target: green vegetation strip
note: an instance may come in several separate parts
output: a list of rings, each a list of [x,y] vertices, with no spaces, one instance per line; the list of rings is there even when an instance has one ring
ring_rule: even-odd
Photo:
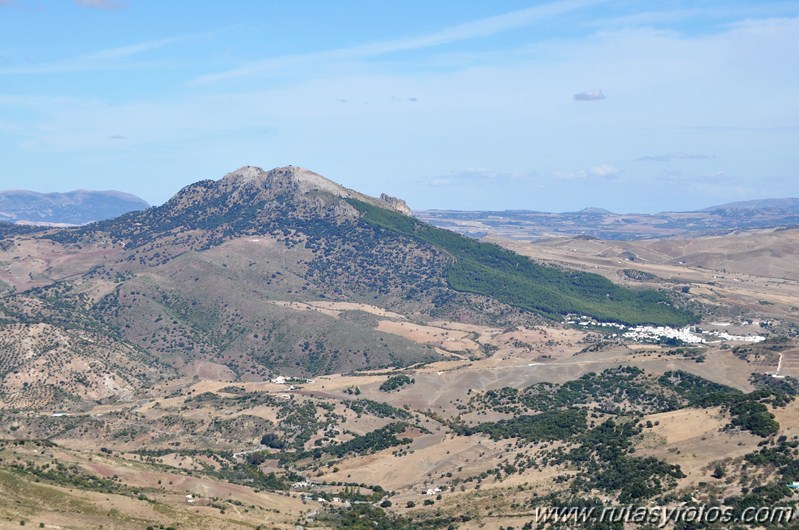
[[[575,435],[585,431],[587,426],[585,410],[577,409],[568,409],[561,411],[544,412],[536,415],[523,415],[511,419],[490,423],[483,423],[472,429],[468,428],[463,429],[461,434],[470,435],[476,432],[481,432],[487,434],[494,440],[498,440],[516,437],[532,442],[548,440],[552,441],[568,439]]]
[[[619,286],[599,275],[574,271],[566,271],[538,264],[527,258],[493,244],[480,242],[444,229],[437,228],[404,215],[353,199],[348,201],[361,212],[363,222],[428,243],[446,251],[456,259],[447,272],[447,279],[451,289],[489,296],[515,307],[539,313],[550,318],[558,319],[563,315],[572,313],[590,316],[601,321],[616,321],[634,325],[647,324],[681,326],[696,322],[696,316],[690,311],[673,306],[664,293],[658,291],[630,289]]]

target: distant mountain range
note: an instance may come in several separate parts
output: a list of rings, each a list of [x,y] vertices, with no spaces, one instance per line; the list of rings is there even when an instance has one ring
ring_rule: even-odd
[[[780,198],[776,199],[765,199],[735,202],[725,204],[706,208],[700,211],[719,212],[739,212],[743,211],[795,213],[799,212],[799,198]]]
[[[41,193],[23,190],[0,191],[0,221],[22,223],[56,225],[77,225],[117,217],[128,212],[140,210],[150,207],[148,203],[135,195],[114,191],[98,191],[78,190],[65,193]]]
[[[413,212],[416,217],[431,224],[473,237],[488,237],[492,236],[525,241],[566,236],[587,236],[601,239],[624,240],[720,235],[739,230],[799,226],[799,199],[793,198],[755,200],[730,203],[687,212],[664,212],[653,214],[618,214],[599,208],[586,208],[577,212],[554,213],[523,210],[487,211],[427,210]]]
[[[773,198],[727,203],[689,212],[663,212],[655,214],[618,214],[602,208],[588,207],[576,212],[557,213],[527,210],[483,211],[439,210],[413,211],[415,217],[438,227],[449,229],[471,237],[497,236],[517,240],[536,240],[550,237],[583,235],[603,239],[625,240],[688,236],[719,235],[739,230],[793,226],[799,225],[799,198]],[[0,191],[0,222],[54,226],[71,226],[112,219],[127,213],[146,209],[151,205],[135,195],[117,191],[100,191],[80,190],[64,193],[41,193],[23,190]],[[380,197],[381,203],[408,215],[411,211],[402,200],[384,195]]]

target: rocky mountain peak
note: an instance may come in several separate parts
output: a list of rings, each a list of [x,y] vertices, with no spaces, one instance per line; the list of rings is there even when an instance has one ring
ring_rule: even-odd
[[[326,192],[344,198],[360,195],[320,175],[304,168],[296,166],[288,166],[277,168],[267,171],[255,166],[244,166],[224,176],[219,182],[222,188],[254,185],[277,192],[291,192],[299,194],[303,194],[314,191]]]
[[[261,183],[266,179],[267,173],[261,168],[254,166],[244,166],[227,174],[219,180],[222,183],[227,183],[235,185],[243,185],[251,183]]]
[[[242,235],[273,233],[283,233],[292,223],[300,225],[330,226],[356,222],[362,214],[353,200],[410,215],[410,210],[402,200],[385,195],[375,198],[344,187],[314,172],[295,166],[280,167],[268,171],[252,166],[244,166],[217,180],[203,180],[185,187],[163,205],[146,210],[136,217],[104,222],[101,229],[126,242],[127,248],[140,247],[156,243],[161,237],[178,238],[181,244],[171,241],[170,245],[175,252],[206,249]]]
[[[234,193],[238,190],[256,187],[275,195],[282,193],[289,193],[297,195],[302,195],[313,192],[321,192],[345,199],[352,198],[378,206],[391,209],[406,215],[411,215],[411,210],[403,200],[383,193],[378,199],[368,196],[347,188],[310,170],[297,166],[290,165],[266,171],[256,166],[244,166],[226,175],[216,183],[218,188],[224,191]]]

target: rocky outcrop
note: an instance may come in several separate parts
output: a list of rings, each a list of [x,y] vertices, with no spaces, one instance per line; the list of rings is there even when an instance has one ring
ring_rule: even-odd
[[[386,206],[400,213],[407,215],[411,215],[412,211],[404,200],[382,193],[379,198]]]

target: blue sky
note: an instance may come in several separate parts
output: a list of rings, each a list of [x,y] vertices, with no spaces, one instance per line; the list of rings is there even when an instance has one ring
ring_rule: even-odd
[[[301,165],[366,194],[385,192],[405,198],[413,208],[574,210],[593,205],[619,211],[687,210],[730,201],[799,195],[799,2],[567,0],[553,2],[412,0],[177,2],[133,0],[0,0],[0,189],[63,191],[75,189],[121,189],[158,205],[191,181],[218,178],[239,166]]]

